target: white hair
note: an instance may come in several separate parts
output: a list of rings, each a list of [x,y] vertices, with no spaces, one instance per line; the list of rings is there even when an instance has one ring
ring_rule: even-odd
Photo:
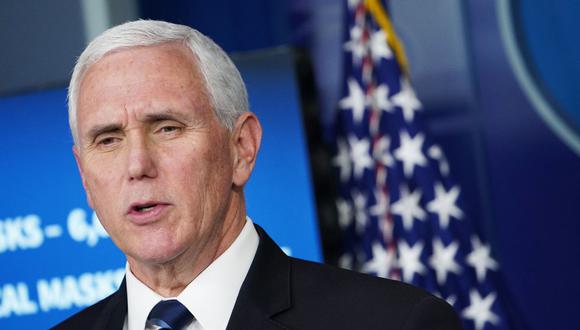
[[[246,88],[239,72],[229,57],[215,42],[191,27],[161,21],[147,20],[139,20],[122,24],[109,29],[104,32],[90,43],[79,57],[73,71],[68,90],[68,105],[69,123],[74,142],[78,145],[77,111],[79,88],[84,75],[90,66],[111,52],[127,48],[141,46],[150,46],[173,42],[180,43],[189,48],[198,61],[199,68],[205,80],[205,84],[209,92],[213,108],[221,123],[230,130],[234,127],[235,121],[240,114],[249,110]]]

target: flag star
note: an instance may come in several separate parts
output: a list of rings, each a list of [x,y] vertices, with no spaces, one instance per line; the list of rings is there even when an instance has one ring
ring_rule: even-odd
[[[377,189],[376,191],[375,189],[375,194],[376,204],[372,206],[369,210],[369,213],[374,216],[381,217],[387,215],[388,208],[389,204],[389,200],[388,195],[381,190]]]
[[[467,256],[466,262],[473,267],[476,271],[477,278],[480,283],[485,279],[487,270],[497,270],[499,266],[497,262],[490,256],[490,245],[482,244],[480,240],[477,236],[473,236],[471,240],[473,248],[472,252]]]
[[[360,4],[361,0],[348,0],[348,5],[349,9],[351,9],[355,8]]]
[[[452,242],[449,246],[445,247],[440,239],[435,239],[433,243],[433,254],[428,261],[435,271],[438,284],[442,286],[444,285],[447,279],[447,275],[450,271],[458,275],[461,271],[461,267],[455,262],[455,256],[458,250],[459,246],[457,242]]]
[[[412,139],[406,131],[402,131],[400,135],[400,146],[394,152],[395,158],[403,163],[403,168],[405,176],[408,177],[412,176],[415,165],[422,166],[426,166],[426,159],[424,155],[421,150],[424,142],[425,136],[421,133],[416,134]]]
[[[333,159],[331,163],[339,168],[340,176],[340,181],[345,182],[349,180],[352,167],[352,163],[350,158],[348,144],[342,138],[337,140],[338,153]]]
[[[440,292],[434,291],[436,292],[432,292],[433,295],[441,299],[447,300],[446,301],[449,305],[454,306],[455,302],[456,302],[457,298],[455,295],[451,295],[446,298],[442,297],[444,296],[439,293]]]
[[[435,198],[427,204],[427,210],[438,215],[441,227],[447,229],[451,216],[457,219],[461,219],[463,216],[463,212],[456,206],[457,199],[460,193],[460,188],[457,186],[452,187],[448,192],[441,183],[435,183]]]
[[[414,119],[414,113],[421,109],[421,104],[411,86],[408,80],[403,78],[400,83],[401,89],[397,94],[392,97],[392,100],[394,104],[402,109],[405,121],[410,122]]]
[[[496,325],[499,323],[499,318],[491,309],[492,306],[496,298],[496,294],[492,292],[483,299],[476,289],[472,289],[470,292],[470,305],[462,311],[462,316],[467,319],[472,320],[475,324],[476,330],[482,330],[487,322]]]
[[[344,49],[352,53],[353,62],[356,66],[359,64],[367,51],[368,45],[367,47],[367,42],[363,37],[363,29],[358,25],[354,25],[349,32],[350,38],[344,45]]]
[[[353,217],[352,207],[349,202],[341,198],[336,201],[336,203],[338,214],[338,218],[339,226],[344,229],[345,228],[352,223],[352,215]]]
[[[408,188],[406,185],[402,185],[400,189],[401,194],[400,199],[392,204],[392,213],[401,216],[405,230],[409,231],[412,230],[413,224],[413,219],[424,220],[426,215],[422,208],[420,207],[419,202],[421,197],[421,193],[420,189],[416,189],[414,192],[410,193]]]
[[[368,103],[372,104],[375,108],[387,112],[393,112],[394,108],[389,98],[389,87],[385,84],[381,84],[373,90],[372,94],[369,97]]]
[[[370,144],[369,140],[364,138],[359,140],[354,136],[349,136],[350,152],[350,157],[354,165],[354,177],[359,178],[363,175],[365,168],[371,169],[374,164],[370,154]]]
[[[368,218],[366,211],[367,205],[367,197],[363,194],[357,191],[352,193],[355,210],[355,227],[357,232],[359,233],[363,232],[366,226]]]
[[[347,110],[352,109],[353,119],[357,124],[361,122],[363,118],[365,109],[366,101],[365,94],[359,84],[353,77],[349,78],[347,83],[348,87],[348,96],[340,100],[339,107],[343,110]]]
[[[370,36],[370,45],[371,53],[373,61],[377,62],[382,59],[380,58],[389,59],[393,57],[393,53],[388,45],[387,38],[387,34],[382,30],[377,30]]]
[[[425,273],[426,269],[420,260],[420,256],[423,249],[423,245],[421,242],[417,242],[416,244],[411,247],[403,240],[398,245],[399,254],[398,265],[401,269],[403,274],[403,278],[405,282],[410,283],[412,282],[415,273],[421,274]]]
[[[455,295],[451,295],[449,296],[445,299],[449,305],[453,306],[454,308],[455,306],[455,304],[457,300],[457,297]]]
[[[433,159],[439,162],[439,169],[441,173],[446,178],[449,174],[450,170],[448,162],[441,148],[437,145],[433,145],[429,148],[428,152],[429,156]]]
[[[390,146],[390,140],[388,136],[383,136],[374,144],[373,149],[373,158],[381,163],[385,166],[392,167],[394,164],[394,160],[389,150]]]
[[[375,273],[377,277],[387,278],[389,274],[391,269],[396,261],[394,253],[386,249],[378,242],[374,242],[372,246],[372,258],[365,263],[362,268],[362,272],[370,272]]]
[[[353,261],[353,257],[350,253],[346,253],[339,257],[338,262],[339,267],[346,269],[352,269]]]

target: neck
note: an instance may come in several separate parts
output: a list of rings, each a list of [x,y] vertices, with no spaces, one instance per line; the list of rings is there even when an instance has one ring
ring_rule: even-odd
[[[204,243],[193,245],[182,254],[167,262],[159,264],[143,263],[127,255],[127,259],[132,273],[142,282],[154,291],[163,297],[175,297],[181,293],[187,286],[216,259],[227,250],[238,236],[246,223],[246,216],[245,205],[243,195],[234,194],[231,206],[226,213],[225,219],[216,231],[216,234],[208,238]]]

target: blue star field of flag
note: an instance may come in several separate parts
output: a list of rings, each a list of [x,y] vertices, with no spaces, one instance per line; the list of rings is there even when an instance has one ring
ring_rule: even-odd
[[[345,75],[343,96],[338,105],[336,154],[333,160],[340,181],[337,205],[340,226],[344,234],[344,252],[339,262],[342,267],[400,280],[422,287],[448,301],[460,315],[467,329],[508,329],[496,286],[498,265],[491,255],[490,246],[474,231],[474,227],[460,205],[462,188],[450,177],[450,167],[441,147],[431,142],[422,130],[417,114],[421,109],[421,105],[401,65],[402,55],[396,51],[396,37],[392,33],[388,19],[379,1],[348,0],[344,49]]]

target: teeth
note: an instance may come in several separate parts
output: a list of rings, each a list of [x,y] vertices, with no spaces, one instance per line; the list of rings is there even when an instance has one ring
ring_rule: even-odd
[[[150,205],[152,206],[139,207],[138,206],[137,211],[141,213],[143,212],[146,212],[154,208],[154,205]]]

